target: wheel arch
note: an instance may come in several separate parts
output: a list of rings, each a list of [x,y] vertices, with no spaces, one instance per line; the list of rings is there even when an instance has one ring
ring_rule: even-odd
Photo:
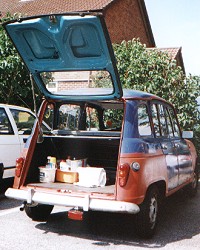
[[[166,185],[164,180],[159,180],[161,181],[154,182],[150,185],[147,188],[144,201],[140,204],[140,212],[136,215],[135,219],[136,225],[135,230],[138,235],[143,238],[151,238],[154,234],[155,233],[158,221],[159,212],[162,201],[163,196],[165,195]]]
[[[166,182],[163,180],[159,180],[159,181],[151,183],[148,187],[146,191],[145,198],[147,194],[150,189],[154,186],[156,186],[159,192],[161,198],[162,196],[162,198],[166,197]]]

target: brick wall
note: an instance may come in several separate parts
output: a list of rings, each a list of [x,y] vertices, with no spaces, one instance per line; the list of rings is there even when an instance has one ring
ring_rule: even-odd
[[[88,81],[81,81],[83,82],[75,81],[73,82],[72,80],[71,82],[67,82],[67,85],[66,82],[58,82],[58,91],[69,90],[73,89],[86,88],[88,87]]]
[[[136,38],[140,37],[140,41],[150,47],[153,45],[151,44],[150,44],[148,36],[146,31],[139,4],[137,0],[133,1],[133,0],[118,0],[114,2],[104,11],[105,19],[109,32],[112,42],[117,43],[121,43],[121,41],[126,40],[126,41],[131,40],[134,38]]]
[[[149,23],[148,14],[146,13],[146,9],[144,0],[77,0],[59,0],[43,1],[39,0],[25,1],[14,0],[10,1],[6,0],[0,0],[0,11],[4,16],[8,12],[12,14],[17,13],[21,13],[24,15],[31,16],[50,13],[60,13],[80,11],[89,11],[103,10],[104,14],[110,33],[113,42],[119,43],[123,40],[131,40],[134,36],[135,38],[139,37],[141,38],[141,42],[146,44],[150,47],[154,47],[155,45],[151,36],[151,28]]]

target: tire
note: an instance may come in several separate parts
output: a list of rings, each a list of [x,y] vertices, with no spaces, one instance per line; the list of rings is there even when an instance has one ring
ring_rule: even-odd
[[[160,197],[158,189],[156,186],[152,186],[147,192],[147,194],[144,201],[140,206],[140,211],[136,216],[136,223],[135,228],[136,232],[140,237],[145,238],[151,238],[155,233],[156,228],[157,226],[159,210],[160,202]]]
[[[53,205],[49,205],[39,204],[36,206],[30,206],[26,204],[25,207],[25,209],[26,215],[34,221],[47,221],[47,220],[53,209]]]
[[[187,186],[187,191],[190,196],[193,197],[197,194],[198,187],[199,177],[199,172],[197,167],[196,166],[193,177],[193,181]]]

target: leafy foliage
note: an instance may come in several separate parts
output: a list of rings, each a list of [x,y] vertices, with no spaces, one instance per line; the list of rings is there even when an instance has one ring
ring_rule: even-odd
[[[3,28],[0,24],[0,102],[3,103],[12,104],[29,107],[29,108],[33,108],[31,85],[29,74],[24,64],[16,50],[10,40]],[[14,18],[8,14],[7,17],[1,19],[2,23],[10,20]],[[37,97],[39,93],[36,89]]]
[[[115,44],[114,49],[117,61],[118,69],[123,88],[128,88],[140,90],[155,94],[165,99],[174,104],[181,126],[183,130],[193,130],[195,133],[195,138],[196,144],[200,154],[200,144],[196,143],[200,140],[200,117],[196,99],[200,94],[200,77],[189,75],[187,78],[182,71],[181,67],[177,66],[176,61],[171,58],[168,54],[155,49],[146,49],[145,45],[141,44],[138,39],[134,39],[127,42],[124,41],[120,44]]]

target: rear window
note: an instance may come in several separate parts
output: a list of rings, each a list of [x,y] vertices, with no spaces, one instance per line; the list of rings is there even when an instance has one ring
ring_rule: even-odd
[[[113,93],[113,85],[112,81],[111,76],[108,71],[104,71],[72,71],[50,72],[45,72],[41,73],[41,77],[48,91],[53,94],[58,95],[64,95],[68,96],[68,95],[72,96],[83,95],[89,96],[90,95],[105,95]]]

